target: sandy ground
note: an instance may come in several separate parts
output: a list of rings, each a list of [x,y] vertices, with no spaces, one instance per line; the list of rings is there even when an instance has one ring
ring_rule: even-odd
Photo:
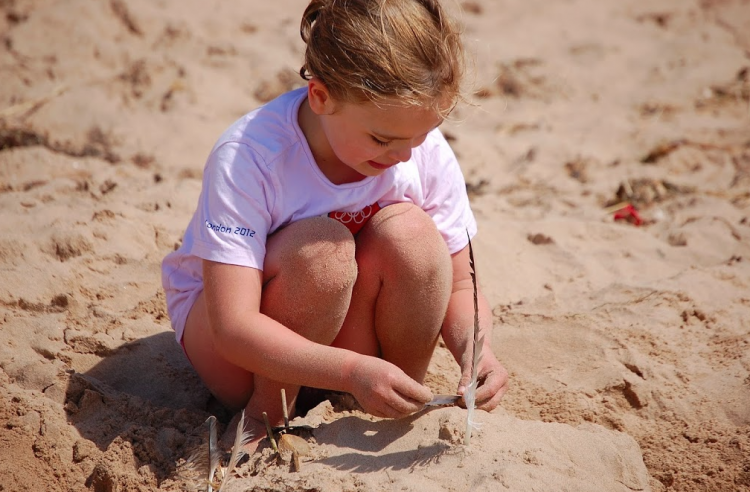
[[[444,128],[464,168],[480,231],[475,241],[477,268],[496,320],[493,347],[512,375],[512,387],[498,411],[478,415],[482,426],[468,447],[462,445],[465,409],[442,407],[401,421],[381,421],[360,413],[343,397],[331,397],[300,422],[315,428],[302,434],[312,446],[298,473],[272,458],[269,448],[242,465],[227,486],[231,490],[292,491],[469,490],[750,491],[750,3],[746,0],[621,0],[483,0],[462,3],[466,44],[474,56],[473,97]],[[188,484],[177,474],[191,450],[206,440],[205,419],[213,413],[224,426],[229,416],[213,403],[173,341],[160,288],[159,263],[178,243],[195,206],[204,159],[221,131],[243,113],[301,82],[296,76],[303,48],[297,25],[306,0],[263,2],[176,0],[0,0],[0,421],[0,490],[80,491],[179,490]],[[435,392],[454,392],[459,375],[449,353],[439,347],[427,381]],[[613,218],[624,201],[635,207],[643,223]]]

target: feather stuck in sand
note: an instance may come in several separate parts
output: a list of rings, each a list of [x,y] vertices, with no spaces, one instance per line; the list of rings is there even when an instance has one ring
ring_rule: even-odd
[[[218,448],[217,439],[217,421],[214,416],[210,416],[204,423],[208,427],[209,437],[207,442],[192,453],[186,461],[180,474],[179,474],[184,481],[189,484],[189,490],[204,490],[208,492],[212,492],[217,485],[215,478],[218,470],[220,476],[219,483],[223,478],[220,465],[221,453]]]
[[[186,490],[211,492],[215,490],[222,491],[232,475],[239,462],[246,453],[243,448],[253,437],[252,432],[243,432],[245,419],[243,411],[240,417],[230,457],[226,467],[221,466],[222,453],[219,449],[217,437],[217,424],[215,416],[210,416],[206,421],[209,433],[209,438],[207,443],[199,447],[186,461],[179,475],[185,483]]]
[[[252,432],[244,432],[245,414],[243,409],[238,423],[231,454],[226,470],[224,471],[224,475],[219,492],[222,490],[231,477],[240,460],[247,454],[243,447],[254,437]]]
[[[478,429],[478,425],[473,419],[475,406],[476,392],[478,384],[478,366],[482,357],[481,348],[484,342],[484,336],[479,337],[480,331],[478,308],[478,294],[473,250],[470,237],[467,230],[469,251],[471,275],[473,285],[474,311],[473,348],[472,362],[471,381],[465,392],[464,397],[467,409],[467,420],[464,440],[464,444],[468,446],[470,443],[472,428]]]

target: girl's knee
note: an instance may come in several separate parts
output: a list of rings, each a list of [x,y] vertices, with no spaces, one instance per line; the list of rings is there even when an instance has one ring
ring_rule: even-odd
[[[357,270],[354,239],[348,229],[341,224],[327,217],[314,217],[293,223],[269,239],[264,276],[273,277],[284,271],[290,272],[294,277],[311,285],[322,291],[336,291],[350,289],[356,280]]]
[[[357,276],[354,239],[347,228],[331,219],[323,217],[316,217],[293,223],[269,238],[261,306],[262,312],[299,334],[317,343],[330,344],[336,336],[344,320]]]
[[[366,249],[370,260],[407,275],[422,275],[448,277],[452,270],[450,255],[444,240],[431,217],[417,206],[406,203],[399,203],[384,208],[375,215],[363,232],[365,236],[358,242],[361,249]]]
[[[432,236],[439,235],[436,225],[430,216],[420,208],[413,204],[409,203],[397,203],[383,208],[373,217],[368,225],[374,232],[380,235],[390,235],[394,239],[410,240],[421,235],[426,233]]]

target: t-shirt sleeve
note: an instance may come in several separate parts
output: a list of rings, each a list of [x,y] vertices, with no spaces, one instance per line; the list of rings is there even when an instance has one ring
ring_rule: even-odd
[[[424,203],[422,208],[432,217],[444,239],[451,254],[458,252],[468,244],[467,231],[471,238],[477,233],[477,224],[470,206],[464,177],[454,153],[440,131],[436,129],[429,134],[426,142],[425,154],[426,160],[423,164]]]
[[[215,148],[210,155],[204,170],[202,191],[196,213],[194,240],[190,253],[207,260],[262,269],[266,250],[265,245],[271,222],[273,187],[264,162],[248,145],[236,142],[227,142]]]

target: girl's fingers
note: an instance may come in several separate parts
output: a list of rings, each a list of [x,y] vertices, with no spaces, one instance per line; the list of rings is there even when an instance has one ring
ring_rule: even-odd
[[[382,404],[378,409],[383,416],[396,419],[405,417],[414,413],[424,408],[424,402],[412,399],[394,390],[388,397],[382,400]]]
[[[388,416],[383,412],[379,410],[370,410],[372,411],[367,412],[376,417],[383,418],[388,418]]]
[[[478,408],[489,412],[495,409],[499,404],[505,392],[505,389],[502,389],[501,391],[494,395],[491,399],[486,402],[482,403]]]
[[[405,415],[411,414],[424,408],[425,403],[429,402],[432,398],[432,394],[430,391],[430,397],[425,400],[416,400],[400,393],[396,392],[394,401],[391,406],[398,411]]]
[[[367,413],[382,418],[402,418],[412,414],[424,408],[424,403],[404,395],[393,389],[384,393],[376,393],[369,395],[372,397],[360,402]]]
[[[405,400],[414,403],[414,405],[420,406],[430,401],[433,397],[432,392],[425,386],[420,384],[406,375],[401,384],[394,384],[394,391]]]
[[[495,408],[498,404],[507,390],[508,374],[502,367],[501,367],[486,375],[482,384],[478,389],[477,394],[477,407],[489,411]]]
[[[366,410],[368,413],[374,416],[381,418],[397,419],[402,417],[408,415],[408,413],[400,412],[397,408],[390,404],[384,401],[380,401],[376,407],[372,407]]]
[[[467,374],[463,374],[459,382],[459,384],[457,390],[457,394],[462,396],[466,393],[465,392],[471,381],[471,375],[472,374],[468,373]]]
[[[405,398],[403,395],[396,395],[396,398],[387,404],[392,412],[390,416],[392,418],[403,418],[413,414],[423,409],[425,404],[412,399]]]

